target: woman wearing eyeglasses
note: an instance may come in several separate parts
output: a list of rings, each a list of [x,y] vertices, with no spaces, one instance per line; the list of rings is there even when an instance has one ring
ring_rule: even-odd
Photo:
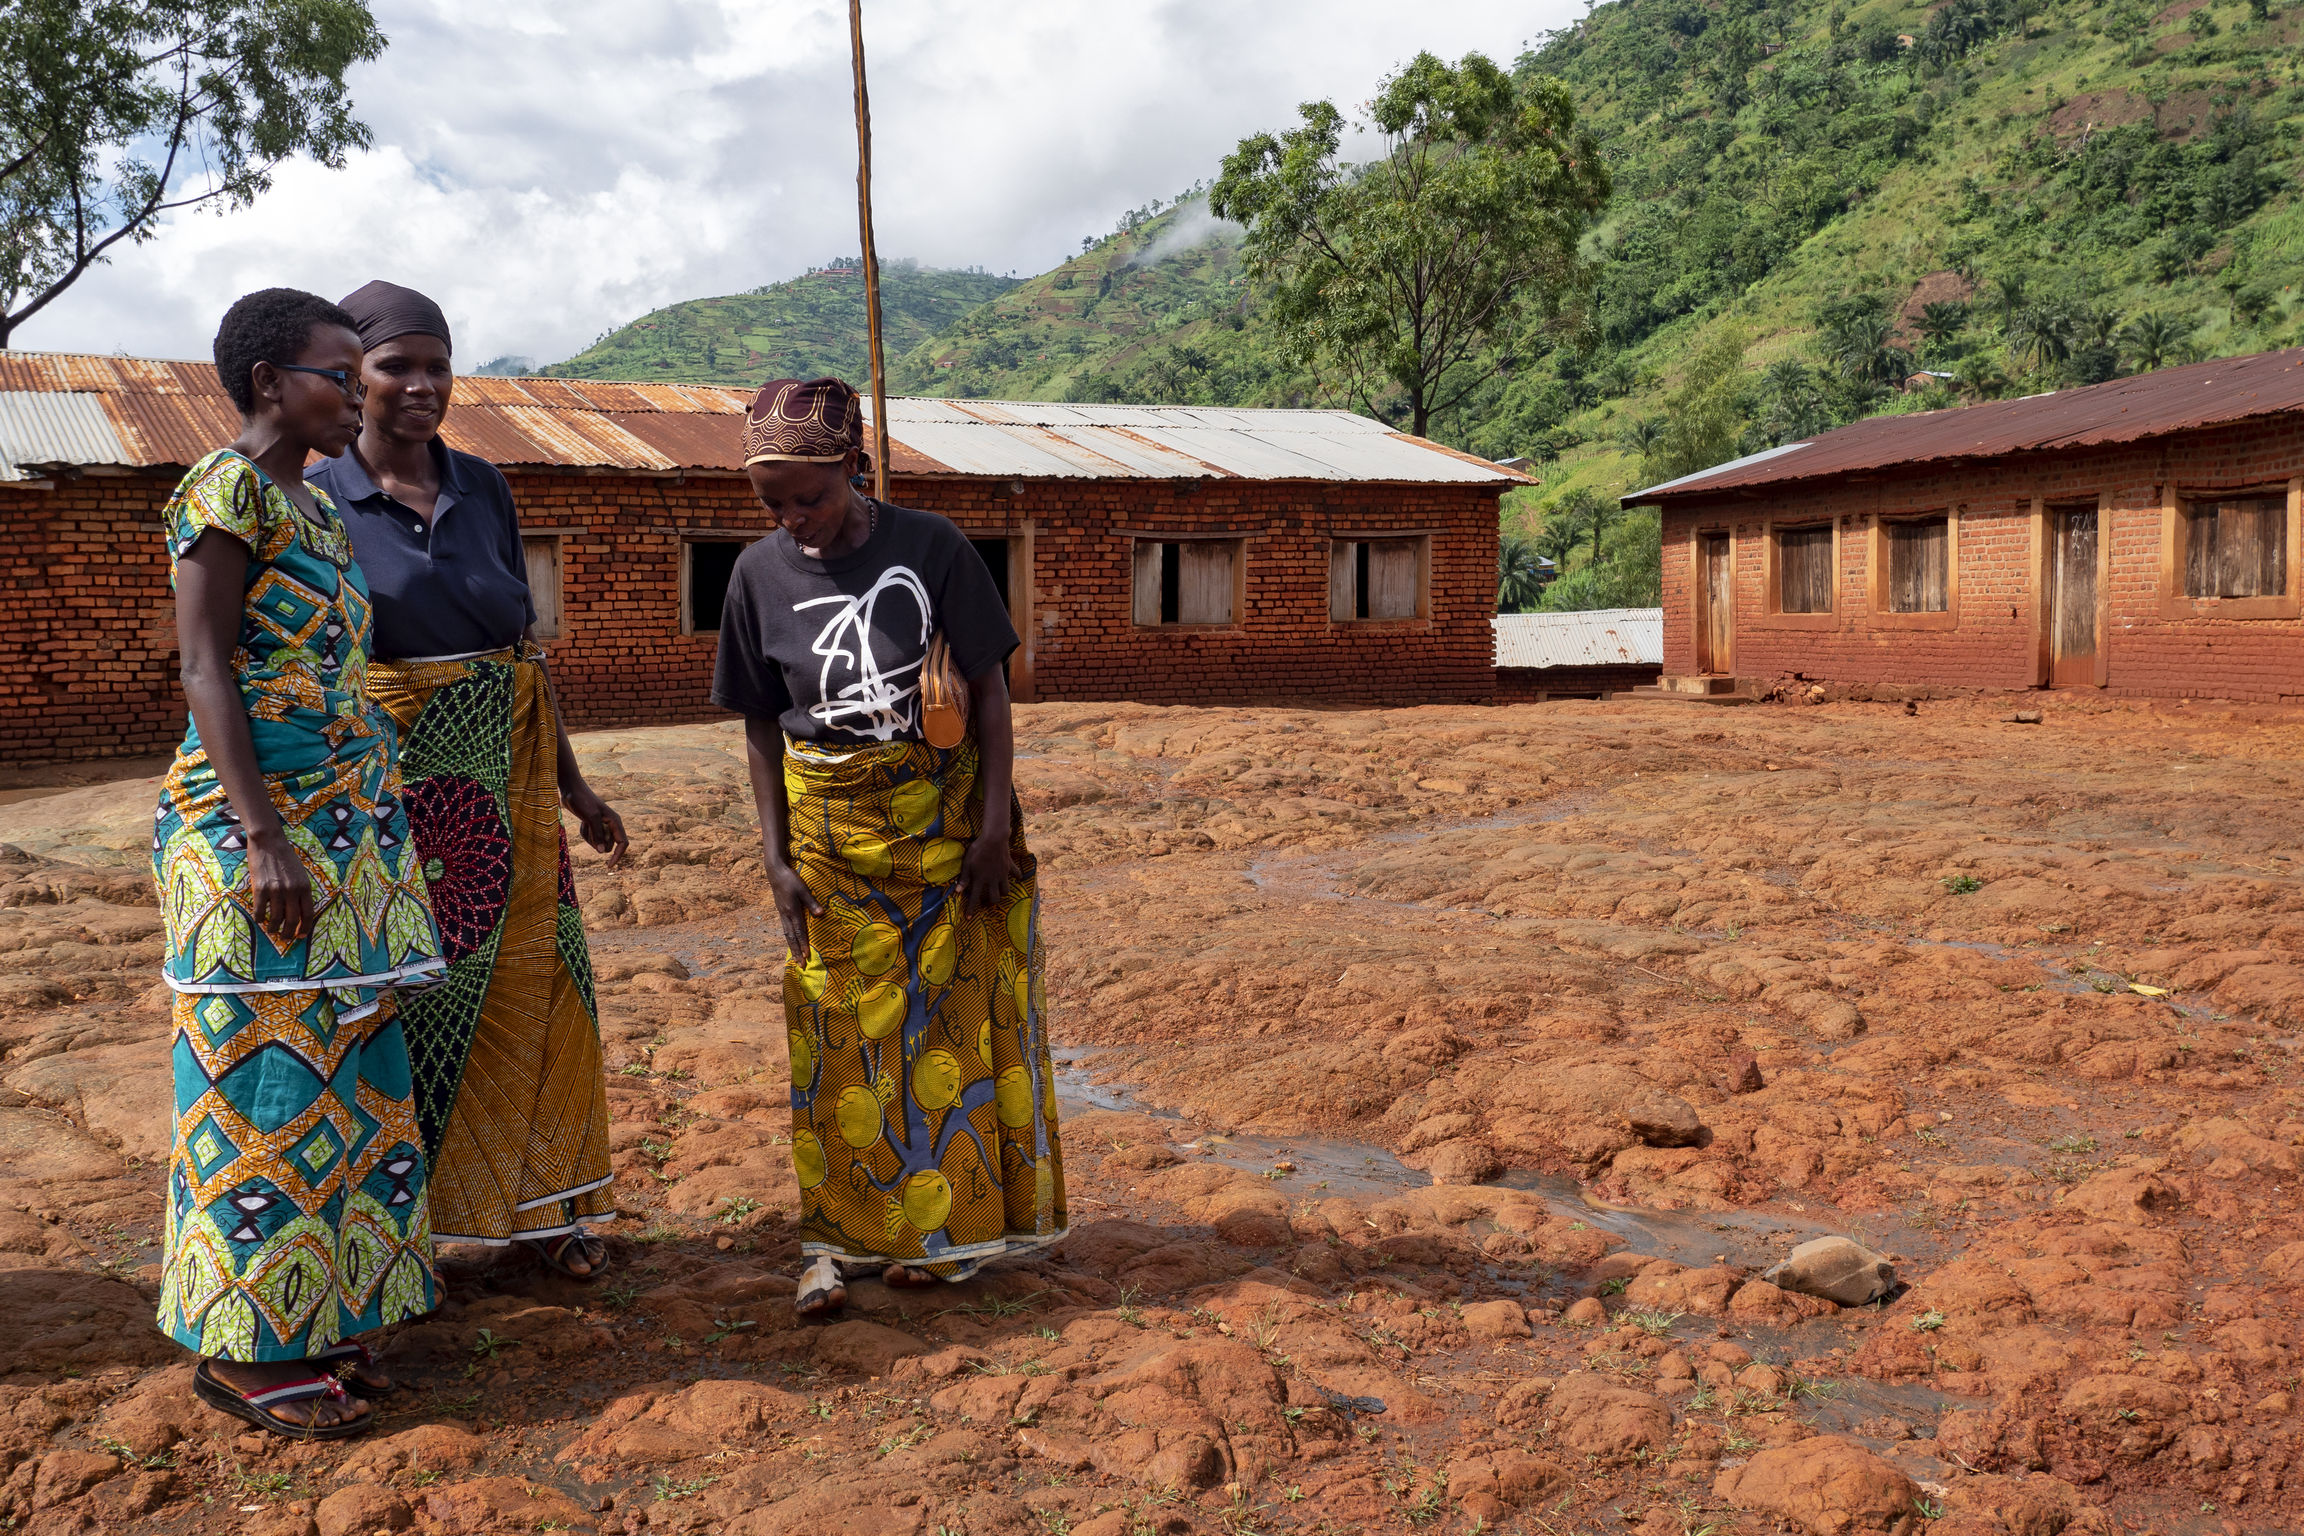
[[[391,1388],[356,1337],[432,1310],[434,1293],[424,1165],[395,990],[432,979],[444,965],[394,766],[394,727],[363,691],[372,618],[366,586],[334,505],[302,478],[308,455],[341,453],[353,437],[361,347],[349,314],[309,293],[274,288],[242,297],[225,315],[213,347],[219,378],[243,419],[237,438],[190,469],[164,511],[190,727],[163,784],[151,843],[173,1000],[174,1119],[159,1316],[161,1328],[201,1357],[193,1379],[201,1400],[269,1432],[299,1439],[337,1439],[371,1427],[366,1398]]]
[[[606,1244],[585,1225],[613,1213],[605,1085],[591,974],[559,813],[573,812],[589,845],[619,861],[628,845],[621,819],[585,782],[557,711],[535,624],[518,521],[505,476],[484,460],[449,448],[439,439],[454,385],[449,324],[436,304],[416,291],[378,280],[343,300],[364,345],[358,437],[343,455],[306,472],[339,505],[374,594],[377,641],[368,692],[401,726],[408,811],[436,904],[449,968],[447,982],[404,1008],[438,1241],[500,1245],[526,1241],[549,1267],[581,1281],[597,1277],[607,1260]]]

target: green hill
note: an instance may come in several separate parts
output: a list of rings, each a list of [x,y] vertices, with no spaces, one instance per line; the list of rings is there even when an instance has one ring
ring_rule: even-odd
[[[853,257],[828,268],[748,293],[676,303],[621,327],[568,360],[537,371],[547,376],[750,385],[770,377],[835,375],[860,382],[869,374],[863,281]],[[922,268],[911,262],[890,262],[883,267],[881,289],[886,344],[891,358],[1016,285],[1014,280],[978,272]]]
[[[1546,351],[1450,426],[1448,436],[1480,452],[1557,457],[1534,500],[1547,505],[1635,487],[1655,466],[1637,446],[1704,343],[1733,330],[1748,342],[1734,394],[1742,431],[1725,449],[1748,451],[1854,418],[2098,380],[2182,357],[2256,351],[2299,341],[2296,286],[2304,280],[2304,219],[2294,173],[2304,106],[2296,53],[2304,9],[2182,0],[2162,11],[2136,0],[1953,0],[1943,5],[1828,0],[1617,0],[1521,60],[1521,69],[1567,82],[1606,148],[1618,190],[1592,248],[1602,263],[1584,333]],[[1900,381],[1922,367],[1954,377],[1910,392]]]
[[[1260,320],[1259,299],[1240,269],[1239,228],[1211,217],[1204,196],[1190,192],[1165,211],[1138,210],[1114,233],[1051,271],[1026,281],[915,346],[891,367],[891,387],[909,393],[958,397],[1165,403],[1306,403],[1310,385],[1279,361]]]

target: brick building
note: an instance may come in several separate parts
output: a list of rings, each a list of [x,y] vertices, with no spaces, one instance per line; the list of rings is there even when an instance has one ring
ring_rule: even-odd
[[[1351,413],[968,402],[891,400],[891,497],[953,518],[986,558],[1025,643],[1011,666],[1019,699],[1122,699],[1166,703],[1422,703],[1490,698],[1498,496],[1522,477]],[[160,511],[185,465],[236,435],[237,418],[207,364],[0,351],[0,700],[0,759],[12,764],[169,751],[184,729]],[[563,703],[580,727],[703,720],[722,595],[736,552],[770,528],[739,467],[744,392],[706,387],[471,377],[459,379],[446,440],[505,469],[521,512],[531,576]]]
[[[2121,694],[2274,700],[2304,698],[2304,614],[2299,605],[2299,497],[2304,475],[2304,349],[2207,362],[2019,400],[1866,421],[1629,494],[1623,503],[1663,509],[1664,686],[1686,692],[1747,692],[1774,679],[1948,688],[2081,687]]]

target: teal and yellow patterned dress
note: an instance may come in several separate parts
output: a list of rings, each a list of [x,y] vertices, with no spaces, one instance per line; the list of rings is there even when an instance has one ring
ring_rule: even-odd
[[[223,449],[190,469],[165,511],[172,566],[211,528],[234,536],[253,552],[234,667],[270,798],[310,876],[315,924],[307,939],[283,946],[253,921],[244,832],[192,725],[163,784],[151,848],[168,943],[163,975],[173,990],[174,1133],[159,1321],[164,1331],[201,1355],[241,1362],[302,1359],[346,1338],[429,1311],[435,1302],[425,1175],[406,1048],[391,989],[422,984],[445,966],[425,884],[400,800],[393,724],[363,693],[371,623],[367,589],[332,503],[315,491],[321,521],[308,517],[245,456]]]

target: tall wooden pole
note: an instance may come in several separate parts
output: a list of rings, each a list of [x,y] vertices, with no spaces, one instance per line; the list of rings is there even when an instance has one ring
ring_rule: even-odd
[[[858,147],[858,191],[863,275],[866,295],[874,434],[873,473],[875,499],[887,499],[889,440],[878,267],[874,240],[870,185],[871,164],[870,125],[861,6],[861,0],[849,0]]]

